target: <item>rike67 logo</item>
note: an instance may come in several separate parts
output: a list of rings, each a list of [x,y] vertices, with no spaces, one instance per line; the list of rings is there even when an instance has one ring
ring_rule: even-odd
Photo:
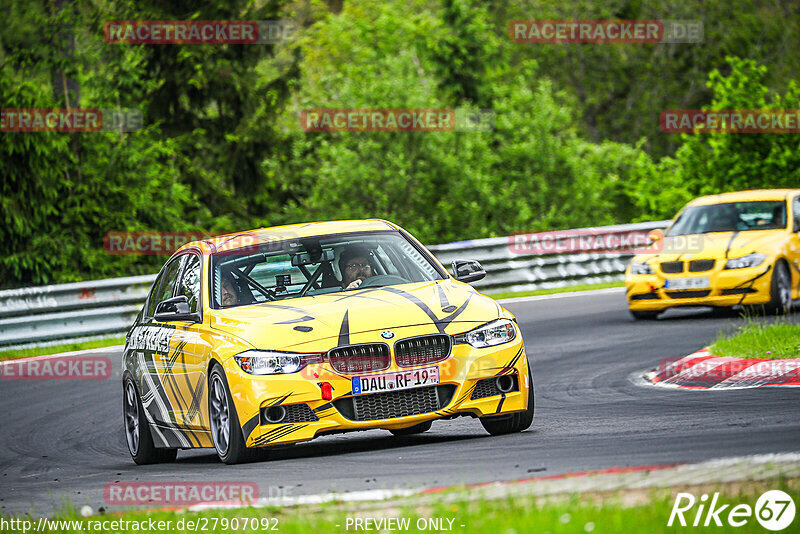
[[[678,493],[668,520],[667,526],[678,525],[682,526],[705,527],[713,526],[720,527],[726,526],[735,527],[741,527],[747,524],[754,517],[763,528],[772,531],[782,531],[792,524],[796,514],[795,504],[791,496],[780,490],[770,490],[761,495],[757,501],[754,508],[747,504],[739,504],[735,505],[719,503],[719,493],[714,493],[709,502],[709,495],[703,494],[698,500],[691,493]]]

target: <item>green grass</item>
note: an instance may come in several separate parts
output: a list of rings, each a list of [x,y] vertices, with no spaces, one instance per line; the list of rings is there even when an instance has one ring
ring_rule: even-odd
[[[732,334],[720,333],[710,348],[711,353],[717,356],[723,356],[743,358],[764,358],[773,359],[800,358],[800,324],[790,324],[780,320],[774,323],[762,323],[751,320],[747,320],[743,326],[736,332]]]
[[[66,343],[52,346],[0,351],[0,361],[29,357],[81,350],[105,347],[124,344],[126,338],[125,337],[117,337],[78,342]]]
[[[624,281],[611,282],[596,284],[581,284],[557,288],[543,289],[519,292],[507,292],[487,294],[492,298],[496,300],[509,298],[513,298],[540,295],[546,295],[566,292],[583,291],[609,288],[624,287]]]
[[[525,496],[507,497],[491,500],[473,495],[471,500],[453,500],[458,494],[448,493],[376,503],[332,503],[319,506],[300,506],[288,508],[249,508],[195,512],[171,511],[131,512],[83,518],[75,510],[59,514],[54,520],[77,521],[87,527],[83,531],[78,524],[64,525],[48,531],[70,533],[101,531],[95,526],[85,524],[90,521],[165,521],[161,528],[143,530],[120,524],[116,525],[115,532],[194,532],[189,523],[205,525],[201,532],[280,532],[284,534],[317,532],[322,533],[355,532],[352,521],[355,517],[378,519],[390,517],[408,519],[410,528],[396,530],[400,532],[420,532],[416,525],[419,519],[437,519],[447,526],[452,525],[450,532],[467,534],[582,533],[682,532],[686,530],[677,523],[666,527],[678,491],[693,493],[699,501],[684,516],[690,529],[702,493],[720,492],[718,505],[731,504],[721,516],[723,528],[711,526],[705,529],[723,532],[766,532],[752,515],[744,527],[732,528],[724,523],[728,512],[736,504],[745,504],[754,507],[759,495],[767,489],[783,489],[797,502],[800,497],[796,478],[734,485],[716,485],[712,488],[690,488],[685,486],[671,490],[631,490],[609,494],[588,493],[583,495],[541,497]],[[9,529],[3,531],[23,533],[21,529]],[[360,532],[377,532],[382,529],[374,528]],[[33,532],[39,517],[33,517],[34,523]],[[175,528],[183,520],[183,529]],[[265,526],[277,526],[275,531]],[[243,527],[245,518],[249,525]]]

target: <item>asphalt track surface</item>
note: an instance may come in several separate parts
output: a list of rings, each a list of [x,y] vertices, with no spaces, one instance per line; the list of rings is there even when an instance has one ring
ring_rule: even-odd
[[[88,504],[95,510],[103,506],[103,488],[108,482],[245,481],[258,483],[261,497],[279,489],[289,496],[386,488],[413,488],[516,479],[614,467],[696,462],[713,458],[800,450],[800,388],[773,388],[711,392],[661,389],[634,385],[628,378],[632,373],[656,367],[662,359],[684,356],[708,344],[721,329],[732,329],[742,321],[737,316],[720,317],[703,310],[673,310],[653,322],[634,322],[627,312],[623,294],[619,291],[506,303],[519,320],[533,368],[537,411],[532,429],[519,434],[491,438],[474,418],[435,422],[431,431],[421,435],[401,438],[380,430],[331,436],[273,451],[268,460],[228,467],[219,462],[213,450],[181,451],[175,464],[136,467],[130,459],[124,439],[121,410],[120,351],[108,351],[115,365],[111,379],[100,381],[0,381],[0,512],[49,514],[68,502],[77,507]],[[797,310],[789,320],[800,321]]]

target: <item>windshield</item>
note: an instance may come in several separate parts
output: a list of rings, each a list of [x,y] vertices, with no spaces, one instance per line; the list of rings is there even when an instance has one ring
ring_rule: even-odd
[[[672,236],[709,233],[716,232],[736,232],[758,230],[783,229],[786,227],[786,209],[784,201],[754,201],[752,202],[736,202],[702,206],[687,207],[679,216],[675,222],[667,232],[665,236]]]
[[[354,234],[311,237],[266,244],[262,247],[242,249],[242,254],[231,251],[212,255],[213,308],[223,308],[352,290],[357,288],[380,287],[415,282],[436,281],[444,278],[436,268],[417,248],[398,232],[369,232]]]

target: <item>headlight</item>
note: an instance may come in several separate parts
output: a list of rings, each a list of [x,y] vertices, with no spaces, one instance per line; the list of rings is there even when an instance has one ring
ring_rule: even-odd
[[[252,374],[260,375],[283,374],[295,373],[310,363],[318,363],[323,361],[322,354],[303,354],[271,351],[249,350],[236,355],[234,358],[243,371]]]
[[[641,275],[654,274],[652,267],[646,263],[642,263],[633,261],[631,264],[631,274],[636,275]]]
[[[476,348],[481,348],[493,346],[512,341],[516,336],[516,330],[512,321],[507,319],[499,319],[465,333],[454,336],[454,343],[467,343]]]
[[[765,255],[757,253],[751,253],[751,254],[738,258],[730,259],[726,262],[725,269],[737,269],[755,267],[761,264],[766,259]]]

